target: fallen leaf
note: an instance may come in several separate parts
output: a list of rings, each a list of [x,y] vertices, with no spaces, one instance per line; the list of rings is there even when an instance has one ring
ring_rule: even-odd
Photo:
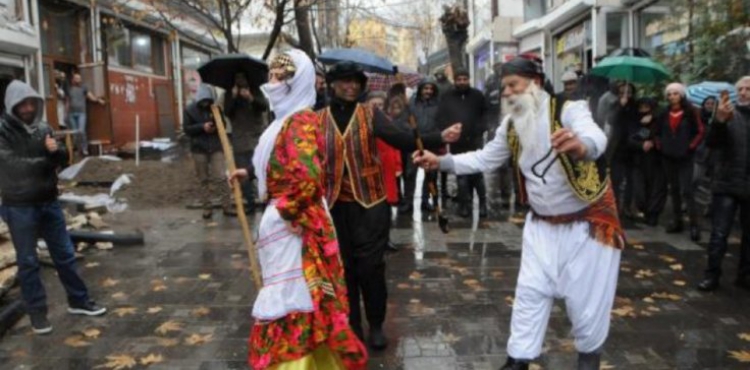
[[[101,250],[110,250],[114,248],[114,244],[111,242],[96,242],[95,244],[95,248]]]
[[[650,278],[650,277],[654,277],[656,275],[652,270],[648,269],[641,269],[636,272],[635,278],[641,279],[645,277]]]
[[[418,299],[412,299],[411,298],[410,303],[415,304],[420,303],[420,300]]]
[[[571,339],[564,339],[560,341],[560,344],[559,349],[563,352],[568,353],[572,353],[576,350],[574,341]]]
[[[158,313],[162,311],[162,307],[158,306],[154,306],[156,307],[151,307],[147,309],[147,313],[150,314],[154,314]]]
[[[629,298],[624,297],[616,296],[614,301],[616,305],[630,305],[632,302],[633,301]]]
[[[119,282],[119,280],[116,280],[111,278],[107,278],[101,283],[102,287],[112,287],[116,286]]]
[[[183,284],[190,281],[190,278],[184,277],[178,277],[174,279],[174,282],[178,284]]]
[[[665,299],[674,301],[678,301],[682,298],[679,295],[663,292],[661,293],[653,293],[650,297],[661,299]]]
[[[447,334],[444,334],[443,337],[443,341],[449,344],[454,344],[458,342],[461,338],[451,333]]]
[[[114,370],[119,370],[130,369],[138,365],[134,357],[127,355],[112,355],[106,357],[108,362],[104,364],[96,366],[95,368],[104,368]]]
[[[175,338],[157,338],[157,343],[159,346],[166,347],[173,347],[179,344],[179,340]]]
[[[615,366],[611,365],[606,361],[603,361],[600,365],[600,370],[610,370],[615,369]]]
[[[243,257],[243,255],[241,254],[232,254],[231,257],[233,259],[239,259]]]
[[[661,309],[655,306],[649,306],[648,305],[647,310],[654,312],[660,312],[661,310]]]
[[[625,272],[632,272],[632,269],[629,267],[622,267],[621,266],[620,271]]]
[[[167,286],[162,284],[158,285],[154,285],[152,289],[152,291],[157,292],[163,291],[167,289]]]
[[[92,268],[100,266],[100,263],[96,262],[90,262],[85,265],[86,268]]]
[[[409,277],[410,280],[418,280],[423,278],[423,274],[422,274],[418,272],[413,272]]]
[[[197,275],[200,280],[210,280],[212,276],[211,274],[206,273],[204,274]]]
[[[218,223],[216,222],[209,222],[204,225],[208,228],[214,228],[218,226]]]
[[[464,284],[468,286],[475,286],[479,285],[479,281],[475,279],[466,279],[468,280],[464,280],[463,283]]]
[[[512,307],[514,303],[514,297],[512,296],[506,296],[505,299],[505,301],[507,305]]]
[[[142,357],[139,361],[141,365],[145,366],[153,364],[157,364],[163,362],[163,357],[161,354],[155,355],[157,354],[149,354],[148,356],[144,357]]]
[[[123,307],[116,309],[112,312],[120,317],[123,317],[129,315],[133,315],[137,312],[137,308],[133,307]]]
[[[633,247],[631,248],[638,250],[643,250],[646,248],[643,245],[639,244],[635,244],[631,246]]]
[[[94,328],[90,328],[82,331],[82,334],[87,338],[91,339],[95,339],[99,337],[101,333],[100,329]]]
[[[182,329],[182,324],[178,322],[170,320],[166,322],[165,322],[158,327],[155,331],[157,334],[164,335],[168,334],[170,332],[181,331]]]
[[[730,357],[738,361],[743,363],[747,363],[750,362],[750,351],[744,350],[742,351],[727,351],[730,355]]]
[[[750,341],[750,333],[740,333],[739,335],[738,333],[738,338],[745,341]]]
[[[196,317],[200,317],[207,316],[212,311],[208,308],[204,307],[200,307],[191,311],[191,314]]]
[[[127,297],[127,295],[123,292],[117,292],[113,294],[112,293],[111,298],[119,300],[126,299]]]
[[[529,364],[529,370],[543,370],[543,367],[540,365],[534,363],[530,363],[532,364]]]
[[[622,317],[635,317],[635,312],[633,307],[631,306],[625,306],[612,310],[612,313],[617,316]]]
[[[397,288],[400,289],[409,289],[411,286],[409,284],[403,283],[401,283],[397,285]]]
[[[199,335],[201,334],[192,334],[187,338],[185,339],[185,343],[192,346],[201,345],[212,341],[213,339],[213,334]]]
[[[491,276],[494,278],[502,278],[504,276],[504,272],[502,271],[495,271],[491,273]]]
[[[69,337],[64,340],[64,344],[69,346],[78,348],[79,347],[84,347],[89,346],[92,344],[89,342],[85,341],[85,340],[84,336],[80,335],[75,335],[70,337]]]
[[[672,270],[677,271],[682,271],[683,269],[683,265],[678,263],[679,264],[673,264],[669,266]]]
[[[642,316],[649,317],[653,316],[653,313],[651,311],[641,310],[639,314]]]
[[[659,259],[668,263],[672,263],[676,262],[676,259],[673,257],[666,255],[661,255],[660,254]]]
[[[643,301],[647,303],[653,303],[656,301],[653,298],[649,297],[645,297],[644,299],[643,297]]]
[[[677,286],[685,286],[686,284],[686,282],[682,280],[677,280],[673,281],[673,284]]]

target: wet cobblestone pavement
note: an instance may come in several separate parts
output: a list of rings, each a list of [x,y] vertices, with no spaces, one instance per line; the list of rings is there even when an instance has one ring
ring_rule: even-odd
[[[79,264],[95,298],[111,310],[102,318],[73,317],[65,313],[64,296],[52,269],[44,268],[44,279],[50,298],[50,318],[56,330],[49,336],[33,336],[26,317],[0,340],[0,369],[246,369],[246,339],[250,329],[250,310],[253,291],[247,267],[247,256],[236,221],[220,219],[212,226],[199,221],[199,211],[174,210],[130,211],[112,218],[110,223],[144,228],[147,236],[146,247],[122,247],[109,251],[89,251]],[[493,207],[493,218],[475,223],[452,216],[452,233],[443,236],[433,221],[422,222],[418,210],[413,220],[398,217],[391,238],[402,250],[388,256],[389,310],[386,328],[391,344],[385,352],[371,353],[370,369],[461,370],[498,369],[504,361],[513,296],[520,256],[521,224],[506,221],[508,216]],[[669,236],[661,229],[629,224],[628,235],[632,245],[624,253],[610,336],[605,348],[603,369],[750,369],[750,293],[732,286],[737,256],[728,256],[722,289],[709,295],[692,289],[702,274],[704,259],[703,246],[691,243],[685,235]],[[553,310],[542,356],[533,366],[537,369],[574,369],[576,355],[563,306],[558,303]],[[737,253],[738,240],[733,237],[730,253]]]

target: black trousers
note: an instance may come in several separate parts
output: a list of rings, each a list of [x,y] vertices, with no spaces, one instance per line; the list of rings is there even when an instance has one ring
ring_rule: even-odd
[[[336,230],[345,271],[350,309],[349,322],[352,327],[362,326],[362,316],[360,306],[360,298],[364,301],[366,317],[370,327],[381,327],[385,319],[387,303],[387,291],[385,275],[385,252],[389,238],[391,214],[390,206],[384,202],[368,209],[355,202],[337,202],[330,212],[332,216]]]
[[[619,159],[621,160],[612,160],[610,168],[611,168],[611,172],[610,172],[613,190],[616,198],[619,211],[625,211],[633,202],[634,191],[632,175],[632,164],[625,160]]]
[[[676,223],[680,223],[681,219],[683,202],[686,202],[691,226],[697,226],[698,219],[697,209],[693,195],[693,188],[692,184],[694,167],[692,159],[681,159],[679,160],[663,157],[663,166],[668,186],[673,208],[673,212]]]
[[[712,229],[708,249],[708,267],[706,271],[706,277],[711,278],[719,278],[722,273],[722,262],[728,248],[728,238],[731,232],[737,211],[740,211],[741,232],[742,232],[738,273],[738,277],[743,278],[750,277],[750,199],[740,199],[732,196],[719,194],[714,194],[712,201]]]
[[[657,217],[662,212],[666,202],[667,188],[662,162],[657,152],[639,154],[636,162],[631,171],[632,186],[635,203],[638,209],[643,212],[646,216],[652,216]]]
[[[486,202],[486,190],[483,173],[479,173],[477,174],[457,176],[458,190],[458,200],[461,205],[471,207],[472,205],[474,191],[476,191],[481,205]]]

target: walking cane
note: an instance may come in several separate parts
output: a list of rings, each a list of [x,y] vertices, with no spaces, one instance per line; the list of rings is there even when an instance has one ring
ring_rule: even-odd
[[[248,252],[253,280],[257,289],[261,288],[262,284],[255,245],[252,240],[251,233],[245,211],[242,192],[240,188],[238,179],[234,179],[232,185],[234,200],[244,239]],[[213,118],[220,139],[229,173],[233,173],[236,169],[233,153],[232,149],[230,145],[223,120],[223,116],[218,106],[214,104],[211,107]]]
[[[410,111],[408,119],[409,126],[412,128],[415,138],[417,148],[421,156],[424,152],[424,146],[416,121],[415,117]],[[438,220],[438,224],[441,231],[446,234],[449,232],[448,218],[443,213],[440,205],[440,201],[436,201],[435,208]],[[436,184],[436,180],[427,182],[430,195],[435,200],[439,199],[438,196]]]

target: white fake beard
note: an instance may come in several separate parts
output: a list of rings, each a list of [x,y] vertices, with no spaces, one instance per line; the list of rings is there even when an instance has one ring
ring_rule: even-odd
[[[519,138],[521,145],[525,150],[534,151],[537,147],[539,143],[538,135],[538,121],[537,117],[541,106],[542,90],[532,81],[524,93],[511,96],[503,100],[503,111],[509,113],[513,122],[513,126]]]

